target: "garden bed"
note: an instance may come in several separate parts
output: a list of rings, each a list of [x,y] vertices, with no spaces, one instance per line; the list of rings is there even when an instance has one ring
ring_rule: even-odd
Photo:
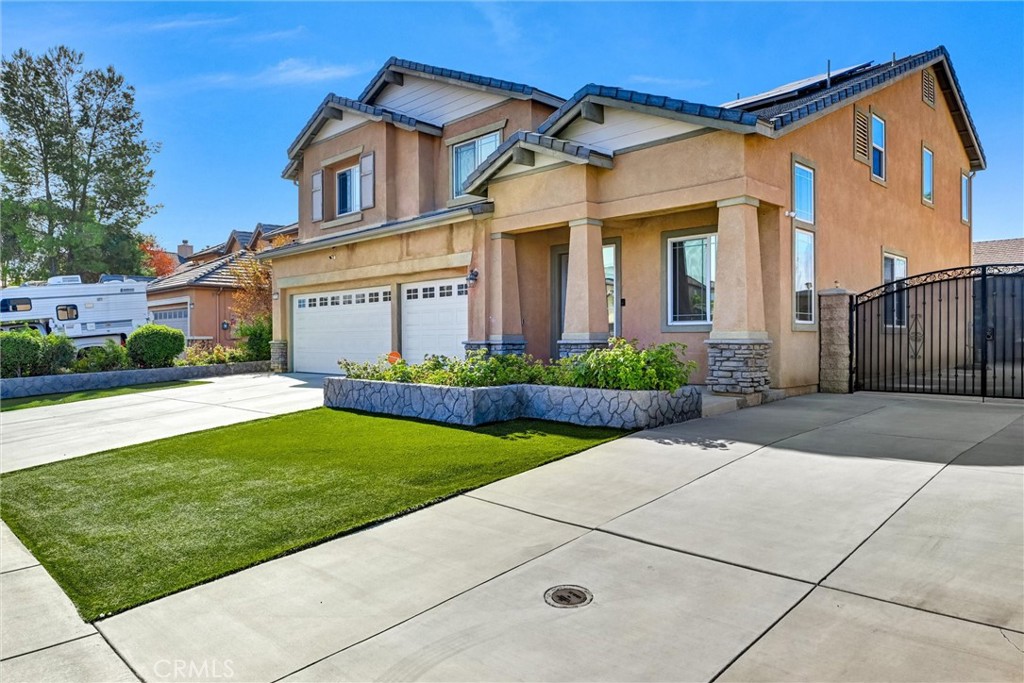
[[[197,366],[185,366],[86,373],[78,373],[4,378],[0,383],[0,398],[4,399],[111,388],[143,384],[181,380],[188,380],[227,375],[266,372],[270,371],[270,361],[247,362]]]
[[[701,393],[696,386],[684,386],[674,391],[601,389],[523,384],[488,387],[460,387],[331,377],[324,380],[324,406],[348,409],[468,426],[472,426],[521,418],[530,418],[588,426],[600,426],[632,430],[651,428],[701,417]]]

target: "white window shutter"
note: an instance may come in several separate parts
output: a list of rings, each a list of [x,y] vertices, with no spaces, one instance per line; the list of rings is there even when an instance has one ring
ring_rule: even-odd
[[[323,220],[323,187],[322,182],[323,172],[318,170],[312,173],[311,178],[311,221],[318,222]]]
[[[374,152],[371,151],[361,157],[359,166],[360,172],[360,208],[365,209],[374,207]]]

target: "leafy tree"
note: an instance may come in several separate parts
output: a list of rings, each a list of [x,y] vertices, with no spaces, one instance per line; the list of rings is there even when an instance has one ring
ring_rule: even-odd
[[[146,200],[152,185],[151,156],[160,146],[143,138],[141,117],[136,110],[134,90],[113,68],[87,70],[83,66],[83,54],[61,45],[37,57],[21,48],[0,65],[0,93],[3,98],[0,169],[2,173],[2,275],[5,282],[64,274],[81,274],[85,280],[96,280],[101,272],[136,273],[144,264],[138,225],[159,208]]]
[[[174,271],[178,264],[177,260],[159,246],[153,237],[146,237],[139,246],[144,255],[142,267],[144,274],[150,275],[163,276],[169,274]]]
[[[242,322],[253,323],[261,319],[271,320],[272,311],[272,291],[273,279],[270,259],[260,261],[248,255],[238,257],[232,266],[232,271],[239,286],[233,296],[232,310],[237,314]],[[280,247],[287,243],[286,236],[278,236],[270,241],[270,248]]]

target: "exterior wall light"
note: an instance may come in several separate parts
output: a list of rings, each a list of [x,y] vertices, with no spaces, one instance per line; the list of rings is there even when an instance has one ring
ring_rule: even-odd
[[[466,277],[466,281],[471,287],[475,285],[479,278],[479,272],[476,268],[469,271]]]

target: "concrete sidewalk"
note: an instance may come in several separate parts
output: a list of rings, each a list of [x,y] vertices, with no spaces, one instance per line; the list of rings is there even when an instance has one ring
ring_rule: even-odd
[[[254,374],[210,378],[209,383],[0,413],[0,472],[7,472],[110,449],[316,407],[322,405],[322,375],[302,374]]]
[[[167,669],[167,662],[185,662],[194,680],[714,680],[1021,680],[1024,664],[1024,406],[858,394],[851,396],[814,395],[637,434],[519,475],[410,515],[151,603],[96,624],[120,655],[146,680],[184,680]],[[576,583],[592,591],[592,603],[561,610],[544,603],[546,589]]]

